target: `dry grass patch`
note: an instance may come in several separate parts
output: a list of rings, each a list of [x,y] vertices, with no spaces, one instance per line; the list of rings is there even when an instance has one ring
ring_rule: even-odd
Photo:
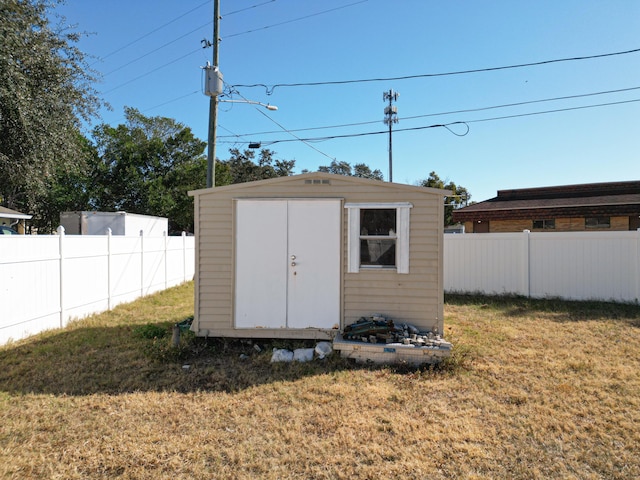
[[[445,335],[454,342],[454,356],[441,368],[414,369],[351,365],[336,357],[307,364],[269,364],[271,347],[287,345],[265,341],[259,354],[250,343],[217,340],[206,343],[188,338],[178,350],[169,350],[169,337],[149,338],[140,331],[168,331],[172,324],[187,319],[193,313],[193,285],[188,284],[77,323],[64,330],[47,333],[0,348],[0,478],[193,479],[228,478],[530,478],[623,479],[640,477],[640,307],[625,305],[450,296],[446,304]]]

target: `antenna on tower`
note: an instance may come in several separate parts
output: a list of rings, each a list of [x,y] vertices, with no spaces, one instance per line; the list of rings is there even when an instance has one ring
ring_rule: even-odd
[[[384,110],[385,117],[384,120],[385,125],[389,125],[389,182],[392,182],[392,123],[398,123],[397,112],[397,107],[393,105],[393,102],[398,100],[399,93],[391,89],[389,91],[383,92],[383,101],[388,101],[389,103]]]

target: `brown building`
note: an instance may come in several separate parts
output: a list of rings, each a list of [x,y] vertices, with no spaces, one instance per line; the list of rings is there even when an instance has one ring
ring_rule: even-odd
[[[615,182],[504,190],[497,191],[497,197],[462,208],[453,212],[453,221],[464,224],[466,233],[513,232],[526,230],[535,231],[608,231],[633,230],[640,228],[640,181]]]

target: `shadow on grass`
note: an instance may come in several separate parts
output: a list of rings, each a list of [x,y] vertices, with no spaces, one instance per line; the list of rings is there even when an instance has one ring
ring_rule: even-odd
[[[342,358],[335,352],[327,358],[306,363],[271,363],[272,348],[297,348],[314,346],[316,342],[276,340],[203,339],[194,337],[190,332],[183,334],[180,346],[176,348],[171,345],[171,322],[141,326],[85,327],[48,332],[0,349],[0,390],[12,394],[41,394],[64,395],[120,394],[133,392],[164,391],[192,392],[199,391],[216,391],[233,392],[259,385],[282,381],[294,381],[301,378],[348,370],[387,368],[398,374],[416,372],[416,368],[402,365],[391,367],[352,363]],[[438,367],[426,366],[419,369],[435,375],[450,374],[463,363],[454,360]]]
[[[555,298],[543,299],[534,299],[525,297],[508,295],[500,296],[490,296],[474,294],[465,295],[461,294],[445,294],[445,304],[472,306],[492,309],[510,317],[514,317],[530,315],[550,315],[553,320],[560,322],[573,322],[608,319],[622,321],[632,326],[640,327],[640,305],[597,301],[569,301]]]

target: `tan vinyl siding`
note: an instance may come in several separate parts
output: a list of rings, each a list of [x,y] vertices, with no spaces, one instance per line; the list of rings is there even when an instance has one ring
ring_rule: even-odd
[[[210,331],[227,328],[232,315],[233,283],[233,250],[232,201],[211,196],[200,196],[200,208],[196,215],[200,216],[199,243],[199,252],[197,258],[199,266],[197,289],[199,301],[196,305],[196,315],[199,330]]]
[[[363,182],[357,179],[330,176],[331,185],[304,184],[304,179],[297,177],[205,190],[194,192],[197,221],[196,317],[194,325],[201,335],[228,336],[298,338],[325,338],[327,333],[261,329],[234,330],[234,199],[255,198],[271,199],[335,198],[354,203],[379,203],[410,202],[413,206],[410,212],[410,256],[409,274],[398,274],[394,271],[363,270],[359,273],[347,273],[347,213],[342,211],[342,249],[341,328],[363,316],[381,312],[402,323],[412,323],[422,328],[442,327],[443,306],[442,297],[442,193],[437,190],[375,182]]]
[[[438,214],[439,204],[443,202],[439,195],[408,194],[404,192],[392,192],[386,196],[384,192],[364,192],[357,194],[352,191],[347,200],[354,203],[375,202],[410,202],[413,206],[410,212],[409,274],[404,275],[398,274],[393,270],[361,269],[359,273],[344,273],[344,324],[349,324],[364,316],[379,313],[386,315],[401,323],[412,323],[424,328],[432,328],[440,323],[442,314],[438,310],[438,268],[440,261],[439,238],[442,234]],[[344,229],[346,233],[347,226],[345,220]],[[344,267],[346,272],[346,257]]]

